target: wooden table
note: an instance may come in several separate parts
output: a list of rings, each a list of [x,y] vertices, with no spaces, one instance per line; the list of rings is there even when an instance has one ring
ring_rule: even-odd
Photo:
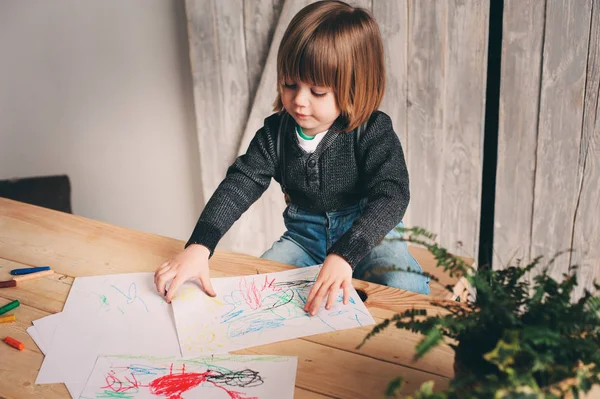
[[[0,324],[0,338],[10,335],[24,343],[26,348],[21,352],[5,344],[0,345],[0,398],[64,398],[69,396],[64,384],[35,385],[34,382],[43,360],[43,355],[26,332],[32,321],[62,310],[74,277],[133,272],[152,272],[167,259],[183,248],[183,241],[137,231],[0,198],[0,280],[8,280],[10,269],[31,266],[50,265],[57,274],[53,276],[23,283],[17,287],[0,289],[0,306],[18,298],[22,305],[12,312],[17,315],[17,322]],[[414,348],[420,337],[407,331],[391,328],[367,342],[359,351],[356,347],[372,327],[364,327],[317,335],[247,349],[235,353],[298,356],[298,370],[295,393],[295,398],[380,398],[388,382],[397,376],[403,376],[407,382],[407,392],[412,392],[425,381],[434,380],[437,388],[445,388],[452,374],[453,352],[448,346],[438,347],[421,360],[413,363]],[[430,297],[361,281],[354,279],[354,286],[368,295],[366,305],[377,322],[412,307],[434,309],[429,303]],[[289,269],[289,266],[244,255],[221,251],[217,251],[211,260],[211,277],[219,277],[274,272]]]

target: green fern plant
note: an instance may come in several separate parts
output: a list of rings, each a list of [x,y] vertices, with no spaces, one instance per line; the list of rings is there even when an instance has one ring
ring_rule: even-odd
[[[572,301],[572,292],[577,283],[575,273],[567,274],[560,283],[549,276],[548,271],[556,256],[531,281],[526,275],[540,264],[541,256],[524,266],[517,263],[501,270],[475,269],[434,242],[436,237],[422,228],[398,229],[404,236],[403,240],[424,246],[434,255],[437,265],[451,276],[464,276],[476,293],[474,301],[467,303],[448,301],[431,301],[434,306],[444,309],[443,314],[429,315],[422,309],[412,309],[384,321],[375,327],[364,339],[360,347],[370,338],[390,326],[420,333],[423,337],[416,347],[415,359],[420,358],[437,345],[447,341],[455,352],[455,375],[445,392],[433,392],[433,382],[427,382],[409,398],[418,399],[563,398],[570,394],[576,398],[600,382],[600,298],[587,291],[576,301]],[[403,382],[400,376],[389,384],[386,395],[399,397]],[[596,290],[600,289],[599,284],[594,284]],[[452,293],[452,286],[445,287]]]

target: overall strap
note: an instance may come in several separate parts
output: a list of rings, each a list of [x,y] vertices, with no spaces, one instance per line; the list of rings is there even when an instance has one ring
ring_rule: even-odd
[[[285,181],[284,182],[285,170],[285,152],[283,149],[283,144],[284,138],[282,135],[282,127],[284,132],[287,131],[288,116],[287,112],[283,112],[278,129],[277,137],[276,154],[279,164],[280,178],[280,182],[283,193],[286,194]]]

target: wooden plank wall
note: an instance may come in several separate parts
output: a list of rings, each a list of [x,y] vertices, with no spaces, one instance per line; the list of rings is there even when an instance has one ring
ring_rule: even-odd
[[[408,139],[406,143],[409,172],[411,177],[411,202],[406,217],[408,224],[422,226],[439,235],[441,244],[455,253],[477,259],[480,213],[483,128],[487,55],[487,42],[489,1],[456,1],[409,1],[408,20],[408,110],[407,127]]]
[[[600,187],[599,183],[600,167],[599,163],[600,119],[598,100],[600,73],[600,0],[574,2],[567,0],[505,0],[500,110],[499,148],[498,153],[494,241],[495,254],[494,267],[504,267],[513,257],[527,261],[543,254],[548,261],[556,252],[573,248],[575,252],[559,256],[551,270],[552,276],[559,278],[576,264],[580,267],[580,279],[579,296],[584,287],[591,288],[591,279],[600,277]]]
[[[379,22],[385,44],[388,87],[382,109],[390,115],[405,151],[411,177],[412,200],[404,224],[422,226],[438,234],[442,243],[459,254],[476,257],[480,211],[481,163],[489,0],[416,1],[412,0],[356,0],[349,3],[369,9]],[[204,197],[209,198],[237,154],[242,154],[255,133],[269,114],[276,94],[275,67],[277,49],[284,31],[292,17],[312,0],[186,0],[189,36]],[[260,200],[238,221],[220,244],[221,248],[259,256],[285,231],[281,216],[285,207],[279,186],[273,183]]]

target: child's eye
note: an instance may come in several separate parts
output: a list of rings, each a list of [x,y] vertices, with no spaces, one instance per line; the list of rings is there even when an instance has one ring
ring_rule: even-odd
[[[290,83],[286,83],[288,82],[284,83],[284,87],[287,88],[292,89],[296,88],[296,84]]]
[[[326,92],[321,93],[317,92],[316,92],[312,90],[311,89],[312,94],[317,97],[322,97],[326,95],[328,93]]]

